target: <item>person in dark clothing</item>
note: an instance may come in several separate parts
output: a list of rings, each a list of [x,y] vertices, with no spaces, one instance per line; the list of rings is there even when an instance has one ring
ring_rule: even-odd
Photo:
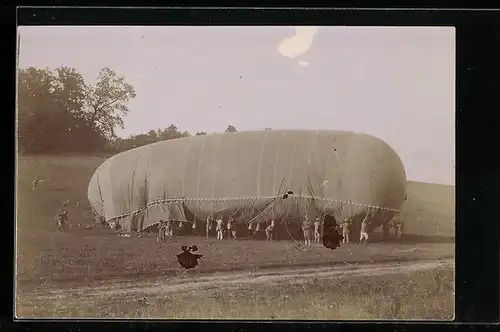
[[[339,229],[337,227],[336,219],[330,216],[330,218],[325,218],[324,227],[322,238],[322,242],[325,247],[334,250],[340,246],[340,242],[343,240],[343,236],[340,233]]]
[[[202,259],[204,255],[196,254],[191,253],[194,252],[198,251],[198,246],[194,245],[190,247],[186,246],[181,246],[182,253],[176,255],[179,263],[182,267],[186,269],[190,269],[196,267],[198,264],[198,260]]]

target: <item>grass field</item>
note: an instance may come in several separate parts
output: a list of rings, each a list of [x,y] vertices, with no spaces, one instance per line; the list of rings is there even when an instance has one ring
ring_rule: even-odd
[[[20,158],[18,162],[17,211],[17,291],[19,297],[42,284],[56,284],[60,287],[70,287],[75,282],[95,282],[115,278],[143,278],[155,276],[174,277],[182,273],[175,258],[181,244],[198,244],[205,258],[197,269],[187,271],[192,275],[200,275],[223,271],[265,269],[287,266],[308,266],[391,260],[433,259],[454,256],[454,242],[428,242],[391,245],[375,243],[365,247],[354,245],[343,246],[335,251],[328,250],[319,245],[306,251],[297,247],[297,243],[293,241],[282,241],[267,244],[261,241],[228,241],[218,242],[197,237],[178,237],[161,248],[157,247],[153,233],[142,238],[122,238],[98,225],[93,230],[85,230],[74,227],[63,233],[57,232],[53,218],[61,202],[69,198],[72,203],[80,202],[80,208],[72,204],[69,211],[72,224],[92,224],[91,211],[87,199],[87,187],[91,176],[105,157],[69,156],[30,156]],[[338,317],[332,311],[315,309],[315,300],[322,305],[338,296],[337,305],[342,305],[343,310],[352,310],[354,317],[369,318],[381,314],[369,310],[370,305],[387,301],[387,289],[397,290],[410,277],[401,276],[393,281],[375,282],[371,279],[358,278],[356,282],[323,283],[319,281],[287,287],[286,294],[306,303],[313,302],[307,317]],[[408,199],[403,210],[407,233],[422,236],[454,237],[454,187],[409,182]],[[215,310],[214,315],[223,317],[226,312],[241,318],[241,312],[256,312],[263,315],[269,313],[257,304],[262,301],[276,308],[276,317],[296,317],[300,309],[292,306],[288,309],[277,304],[279,287],[274,287],[268,300],[260,298],[251,289],[217,295],[224,290],[213,290],[206,294],[206,302],[194,301],[193,308],[172,309],[175,305],[167,300],[158,300],[141,315],[154,316],[160,311],[167,311],[176,317],[187,317],[195,312],[200,316],[211,314],[206,310]],[[426,293],[436,306],[443,305],[447,308],[437,316],[446,318],[453,311],[446,299],[438,294],[417,292],[404,298],[414,304],[424,300],[415,298]],[[399,310],[396,316],[435,317],[427,311],[433,306],[427,308]],[[416,290],[436,281],[430,274],[412,277],[416,284],[411,289]],[[117,309],[104,315],[136,315],[136,309],[122,309],[122,303],[115,303]],[[44,180],[34,192],[31,188],[31,183],[38,174]],[[351,306],[342,304],[349,302],[350,294],[358,294],[363,288],[366,296],[357,296]],[[97,314],[98,308],[80,308],[92,316]],[[437,275],[447,282],[450,272],[440,271]],[[238,316],[232,308],[234,303],[241,303]],[[393,310],[389,303],[375,310]],[[187,293],[185,301],[198,297]],[[106,305],[108,300],[103,299],[102,306]],[[199,308],[202,304],[206,307],[205,311]]]
[[[219,319],[338,320],[399,320],[454,320],[454,268],[436,268],[428,271],[409,272],[390,276],[360,276],[345,278],[315,278],[303,281],[290,280],[285,283],[271,283],[257,287],[255,285],[239,283],[231,287],[214,287],[187,290],[166,296],[124,296],[117,301],[116,296],[102,295],[86,299],[76,293],[64,299],[64,305],[59,301],[43,301],[38,305],[24,305],[22,299],[18,305],[20,314],[27,317],[108,318],[185,319]]]

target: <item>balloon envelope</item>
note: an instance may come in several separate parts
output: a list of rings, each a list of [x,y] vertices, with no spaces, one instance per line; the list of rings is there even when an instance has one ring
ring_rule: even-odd
[[[279,218],[297,219],[332,214],[338,219],[372,212],[371,217],[373,227],[378,226],[399,210],[404,201],[407,181],[404,166],[395,151],[383,141],[370,135],[344,131],[276,130],[201,135],[159,142],[129,150],[113,156],[100,165],[91,178],[88,189],[88,197],[95,213],[109,221],[116,220],[124,230],[141,230],[168,218],[179,221],[198,219],[202,220],[208,216],[233,215],[236,223],[252,219],[264,221]]]

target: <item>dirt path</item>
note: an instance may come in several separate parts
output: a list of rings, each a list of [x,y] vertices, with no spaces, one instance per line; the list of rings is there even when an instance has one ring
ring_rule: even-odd
[[[343,266],[315,268],[277,269],[273,270],[232,273],[216,273],[209,276],[198,277],[188,276],[177,278],[157,278],[152,280],[130,281],[124,281],[116,283],[102,283],[67,289],[58,289],[54,288],[40,289],[23,296],[23,302],[36,305],[43,301],[60,302],[66,306],[70,303],[97,297],[104,297],[120,299],[143,297],[161,297],[172,293],[184,291],[194,291],[218,287],[235,288],[243,284],[266,284],[282,282],[293,283],[298,283],[315,278],[321,278],[336,279],[355,276],[375,276],[406,273],[410,272],[427,270],[438,267],[454,267],[454,259],[422,261],[415,262],[363,264],[357,265],[347,264]]]

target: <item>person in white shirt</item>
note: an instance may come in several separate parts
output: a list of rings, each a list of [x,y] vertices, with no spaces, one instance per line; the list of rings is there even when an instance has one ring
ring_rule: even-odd
[[[321,218],[317,217],[314,223],[314,242],[316,243],[320,243],[321,241],[322,236],[321,224]]]
[[[173,222],[169,217],[167,220],[165,231],[166,236],[169,237],[173,237]]]
[[[223,240],[223,220],[221,216],[220,215],[216,222],[216,228],[217,236],[217,240]]]
[[[364,239],[364,244],[366,244],[368,240],[367,225],[368,217],[368,213],[363,220],[361,224],[360,236],[359,243],[362,244]]]
[[[270,225],[265,229],[266,237],[266,241],[272,240],[272,236],[276,233],[274,231],[275,229],[275,219],[271,220]]]
[[[302,230],[303,230],[305,246],[308,247],[312,246],[311,245],[311,241],[312,233],[313,229],[312,228],[313,226],[308,217],[307,215],[302,223]]]
[[[230,238],[236,239],[236,231],[233,227],[233,224],[234,220],[232,216],[230,216],[227,223],[226,228],[227,226],[227,232],[228,238],[232,239]]]
[[[212,217],[210,216],[208,216],[205,221],[206,235],[207,240],[209,237],[209,232],[211,231],[212,227]]]

